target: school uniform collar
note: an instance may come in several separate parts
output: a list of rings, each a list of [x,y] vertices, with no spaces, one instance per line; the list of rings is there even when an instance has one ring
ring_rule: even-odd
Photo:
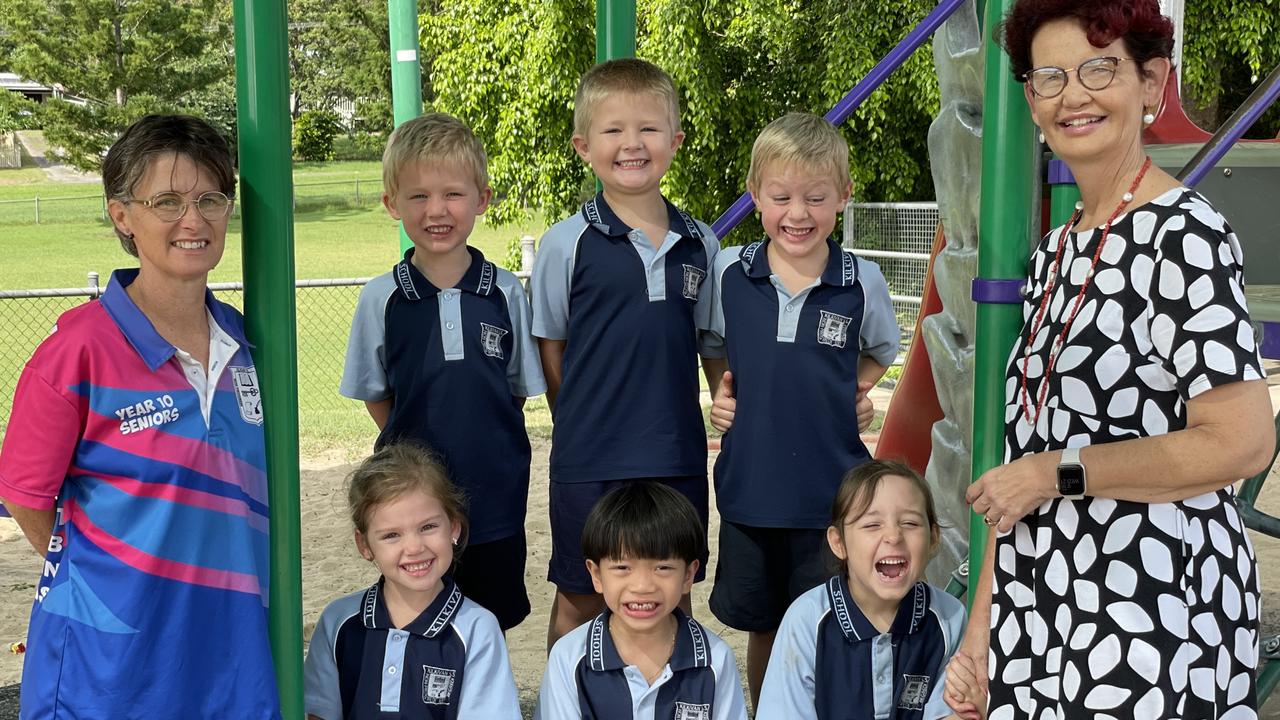
[[[677,620],[676,641],[668,664],[674,673],[693,668],[710,666],[710,645],[706,632],[699,623],[676,608],[672,614]],[[626,664],[620,656],[608,628],[608,623],[611,611],[607,609],[591,621],[587,640],[588,666],[592,671],[601,672],[616,671],[625,668]]]
[[[866,617],[853,599],[848,587],[846,578],[843,574],[834,576],[827,581],[826,588],[833,615],[848,642],[859,642],[879,636],[880,632]],[[930,598],[927,586],[924,582],[917,582],[900,603],[897,613],[888,633],[897,636],[915,633],[922,628],[930,606]]]
[[[159,334],[150,320],[136,305],[125,289],[137,279],[139,268],[114,270],[99,302],[134,349],[151,370],[155,372],[175,355],[177,349]],[[209,314],[221,329],[243,347],[252,348],[244,334],[241,324],[232,321],[226,309],[214,299],[212,292],[205,288],[205,306]]]
[[[441,290],[432,284],[411,261],[415,248],[411,247],[405,252],[404,258],[392,270],[399,290],[407,300],[416,301],[438,294]],[[483,254],[475,247],[466,246],[471,258],[470,266],[454,288],[477,295],[484,296],[490,295],[495,289],[497,280],[496,267],[484,258]]]
[[[601,191],[582,206],[581,213],[584,219],[601,234],[614,238],[627,236],[633,229],[620,219],[608,204]],[[691,216],[671,203],[664,196],[663,201],[667,210],[669,230],[684,238],[701,240],[702,234]]]
[[[445,575],[443,579],[443,588],[430,605],[416,618],[402,629],[413,634],[422,635],[428,638],[435,638],[451,623],[460,608],[463,596],[450,575]],[[362,621],[366,629],[395,630],[382,595],[385,578],[380,578],[377,583],[371,586],[364,592],[361,602]]]
[[[827,263],[819,279],[820,284],[840,287],[853,285],[857,280],[857,267],[855,257],[850,253],[844,252],[832,236],[827,238],[828,257]],[[767,238],[744,247],[740,256],[744,272],[751,278],[769,278],[772,273],[767,256],[767,247],[771,240]]]

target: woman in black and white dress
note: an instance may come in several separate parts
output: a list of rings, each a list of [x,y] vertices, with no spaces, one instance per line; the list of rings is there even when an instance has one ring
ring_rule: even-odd
[[[966,495],[992,530],[966,636],[948,676],[948,696],[962,716],[989,711],[989,718],[1256,718],[1253,675],[1258,655],[1259,592],[1253,550],[1236,508],[1231,483],[1260,471],[1270,461],[1273,444],[1270,403],[1243,296],[1241,247],[1226,220],[1202,197],[1150,163],[1140,137],[1153,120],[1171,70],[1172,24],[1160,14],[1157,0],[1019,0],[1000,29],[1033,115],[1050,148],[1069,165],[1083,197],[1068,225],[1051,230],[1032,252],[1022,331],[1010,357],[1005,383],[1005,464],[983,474]]]

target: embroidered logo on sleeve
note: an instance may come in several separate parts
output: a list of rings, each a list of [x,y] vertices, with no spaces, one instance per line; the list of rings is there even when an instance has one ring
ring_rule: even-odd
[[[238,403],[240,415],[245,422],[258,425],[263,425],[263,415],[261,394],[255,367],[230,367],[235,393]]]
[[[902,710],[923,710],[928,699],[931,680],[930,676],[904,674],[903,690],[898,703],[898,708]]]
[[[697,704],[681,702],[676,702],[673,720],[710,720],[711,716],[711,706],[709,703],[705,704]]]
[[[484,353],[488,356],[503,359],[504,357],[501,345],[502,340],[509,332],[502,328],[481,322],[481,340]]]
[[[703,269],[683,263],[683,281],[682,294],[685,299],[696,300],[702,283],[707,274]]]
[[[820,312],[817,336],[817,340],[821,344],[843,349],[847,342],[849,328],[852,322],[852,318],[822,310]]]
[[[452,669],[439,668],[433,666],[423,665],[423,680],[422,699],[424,703],[432,705],[449,705],[455,681],[456,671]]]

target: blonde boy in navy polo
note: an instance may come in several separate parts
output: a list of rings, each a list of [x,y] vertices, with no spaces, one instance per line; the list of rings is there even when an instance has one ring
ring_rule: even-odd
[[[682,140],[676,90],[668,74],[644,60],[624,59],[599,64],[584,75],[575,97],[574,150],[589,164],[604,188],[581,211],[551,227],[541,240],[531,285],[534,323],[554,417],[550,475],[550,506],[553,548],[548,577],[557,587],[547,645],[598,614],[605,607],[586,571],[579,544],[586,516],[597,500],[618,484],[644,478],[659,480],[687,496],[705,523],[707,511],[706,438],[698,395],[699,331],[708,325],[709,286],[706,280],[719,246],[711,230],[665,200],[658,186]],[[702,364],[714,389],[724,366],[713,360]]]
[[[825,539],[831,504],[844,472],[871,459],[859,437],[860,405],[865,389],[880,379],[898,352],[900,334],[885,281],[876,265],[842,250],[830,235],[851,191],[846,142],[829,122],[813,115],[793,113],[771,123],[754,143],[748,184],[767,238],[742,248],[728,248],[715,259],[708,351],[727,356],[729,368],[713,402],[712,423],[726,432],[714,470],[717,505],[721,518],[719,558],[710,607],[715,616],[730,627],[748,632],[748,679],[753,701],[757,699],[777,628],[790,602],[827,578],[832,558]]]
[[[524,531],[531,453],[522,410],[525,398],[541,394],[546,388],[530,328],[530,309],[521,284],[513,274],[491,263],[465,241],[491,199],[483,145],[463,123],[443,113],[431,113],[404,123],[393,132],[383,158],[384,204],[391,216],[400,221],[414,245],[391,271],[372,280],[362,291],[353,322],[340,393],[363,401],[380,431],[376,447],[407,438],[428,444],[443,460],[452,480],[469,498],[470,533],[465,558],[455,570],[454,579],[467,597],[494,613],[504,631],[521,622],[531,609],[524,583],[526,548]]]

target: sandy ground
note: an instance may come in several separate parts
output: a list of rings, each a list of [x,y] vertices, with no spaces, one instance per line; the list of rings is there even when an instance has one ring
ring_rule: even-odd
[[[321,610],[332,599],[373,582],[377,572],[355,552],[343,506],[342,482],[352,466],[337,452],[330,458],[308,458],[303,462],[301,479],[303,544],[304,635],[309,636]],[[530,617],[507,635],[512,663],[525,712],[531,712],[544,666],[546,622],[554,589],[545,579],[550,543],[546,483],[534,481],[526,526],[530,551],[526,579],[534,607]],[[22,657],[6,651],[10,642],[23,640],[41,561],[26,543],[11,520],[0,518],[0,687],[20,682]],[[1280,540],[1253,534],[1263,585],[1263,637],[1280,632]],[[694,588],[695,615],[733,646],[741,667],[745,662],[745,635],[721,626],[705,607],[711,583],[705,582]],[[1280,516],[1280,469],[1275,467],[1259,501],[1260,509]],[[535,442],[532,478],[546,478],[549,444]],[[1264,709],[1263,717],[1280,720],[1280,697],[1273,697]],[[1280,408],[1280,371],[1271,372],[1273,405]],[[712,510],[711,539],[717,536],[718,518]],[[710,577],[714,577],[715,551],[713,545]],[[5,708],[0,706],[0,717],[5,717]]]

